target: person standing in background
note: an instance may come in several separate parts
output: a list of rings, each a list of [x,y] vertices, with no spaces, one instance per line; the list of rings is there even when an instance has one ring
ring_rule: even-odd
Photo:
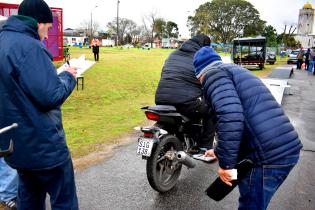
[[[310,75],[313,71],[315,60],[315,53],[314,49],[315,51],[314,46],[310,51],[309,62],[308,69],[307,69]]]
[[[297,69],[301,70],[301,66],[302,68],[304,54],[302,48],[297,55]]]
[[[305,54],[305,66],[304,70],[308,70],[309,63],[310,59],[310,48],[308,48],[306,53]]]
[[[99,49],[100,43],[99,41],[95,36],[92,40],[91,44],[93,55],[94,53],[94,59],[95,61],[99,61]]]

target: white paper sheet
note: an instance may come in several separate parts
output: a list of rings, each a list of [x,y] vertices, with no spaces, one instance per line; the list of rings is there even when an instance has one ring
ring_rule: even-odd
[[[82,76],[82,74],[92,66],[95,64],[95,61],[93,61],[85,60],[85,56],[83,55],[82,55],[78,58],[71,58],[69,62],[71,67],[73,67],[77,68],[77,76]],[[57,74],[59,74],[65,70],[68,66],[67,62],[57,69]]]

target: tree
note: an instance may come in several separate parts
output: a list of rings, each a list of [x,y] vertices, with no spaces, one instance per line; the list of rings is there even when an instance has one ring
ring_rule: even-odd
[[[150,36],[148,37],[151,44],[151,49],[153,46],[154,37],[155,33],[156,23],[162,19],[157,17],[157,13],[156,11],[152,11],[150,14],[144,17],[143,18],[143,22],[144,28],[146,31],[146,36]]]
[[[260,35],[264,32],[266,21],[261,20],[257,20],[256,24],[247,25],[244,27],[244,31],[243,36],[246,37],[250,37],[250,36],[254,37]]]
[[[278,35],[276,39],[278,43],[278,44],[282,45],[283,43],[284,47],[296,47],[300,45],[300,42],[295,40],[294,36],[293,36],[289,34],[282,33]]]
[[[277,35],[276,30],[273,26],[269,25],[265,27],[262,33],[262,36],[266,37],[267,42],[267,46],[272,47],[276,47],[278,45],[277,40]]]
[[[171,21],[167,21],[167,22],[163,19],[162,18],[158,18],[155,23],[155,27],[154,30],[155,34],[155,38],[161,39],[164,38],[177,38],[179,33],[177,24]]]
[[[260,20],[259,13],[252,4],[244,0],[214,0],[201,5],[196,11],[194,16],[189,16],[187,25],[189,26],[192,35],[200,33],[211,35],[214,41],[220,41],[224,43],[231,42],[234,38],[242,36],[247,33],[252,33],[253,28],[261,28],[264,21]]]
[[[119,26],[118,31],[119,39],[119,43],[124,44],[125,44],[126,40],[125,37],[127,36],[131,37],[131,38],[137,34],[137,24],[133,21],[129,19],[123,18],[119,18]],[[116,17],[113,21],[108,23],[107,26],[109,31],[113,33],[117,34],[117,21]],[[128,40],[127,38],[127,41],[130,41],[130,39]]]
[[[178,34],[179,34],[178,30],[178,26],[175,22],[169,21],[166,23],[165,34],[164,38],[178,38]]]
[[[165,20],[161,18],[157,18],[159,19],[156,19],[154,26],[155,38],[161,39],[161,38],[165,36],[165,32],[166,24]]]
[[[99,23],[97,21],[93,21],[92,30],[91,29],[91,24],[90,20],[83,20],[76,29],[82,31],[84,31],[85,35],[91,37],[96,33],[94,32],[97,32],[99,28]],[[91,33],[92,31],[92,35]]]

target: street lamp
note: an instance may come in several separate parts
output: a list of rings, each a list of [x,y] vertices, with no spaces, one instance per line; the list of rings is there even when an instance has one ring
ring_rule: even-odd
[[[98,7],[96,4],[95,6],[91,11],[91,20],[90,25],[91,23],[90,28],[91,26],[90,31],[90,42],[92,40],[93,34],[93,27],[92,14],[93,10]]]
[[[119,6],[120,0],[117,0],[117,25],[116,38],[116,42],[118,48],[119,42]]]

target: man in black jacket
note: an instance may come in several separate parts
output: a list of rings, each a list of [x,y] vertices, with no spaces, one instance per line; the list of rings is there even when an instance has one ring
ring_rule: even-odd
[[[199,147],[208,149],[212,148],[214,133],[214,126],[211,119],[208,117],[211,110],[205,102],[202,95],[202,88],[200,83],[196,78],[193,63],[193,59],[196,52],[201,48],[205,46],[210,46],[211,42],[210,38],[205,35],[197,35],[183,43],[181,47],[170,55],[164,64],[155,97],[155,103],[158,105],[174,105],[178,111],[188,117],[194,119],[198,119],[203,118],[203,125],[208,128],[204,130],[204,134],[200,141],[197,143]]]

